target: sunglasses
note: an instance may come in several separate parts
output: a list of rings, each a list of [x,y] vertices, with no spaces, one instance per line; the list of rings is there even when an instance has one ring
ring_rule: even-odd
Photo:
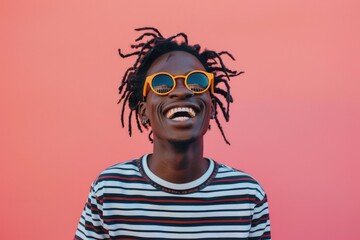
[[[187,89],[191,90],[195,94],[201,94],[207,91],[211,87],[211,92],[214,93],[214,74],[199,70],[195,70],[190,72],[186,76],[180,75],[174,76],[169,73],[165,72],[159,72],[152,75],[146,77],[143,90],[143,96],[145,97],[147,94],[147,86],[149,85],[152,91],[156,94],[161,96],[166,95],[170,93],[175,90],[176,84],[176,78],[184,78],[184,83]]]

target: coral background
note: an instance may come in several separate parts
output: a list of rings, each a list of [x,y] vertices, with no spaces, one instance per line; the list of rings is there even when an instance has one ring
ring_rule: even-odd
[[[91,183],[100,171],[110,165],[130,159],[152,151],[146,135],[134,130],[134,136],[129,139],[126,129],[121,129],[117,89],[123,73],[133,60],[123,60],[118,56],[117,48],[129,53],[130,45],[138,35],[132,29],[144,26],[157,26],[166,37],[182,31],[187,33],[191,44],[199,43],[210,49],[230,51],[238,60],[234,62],[224,57],[229,68],[244,70],[245,74],[231,81],[231,88],[235,101],[232,105],[230,123],[222,123],[232,146],[226,146],[215,124],[206,137],[206,156],[250,173],[261,182],[269,197],[273,239],[281,240],[326,239],[360,239],[359,223],[360,207],[359,179],[360,155],[360,76],[359,72],[360,40],[360,3],[356,1],[221,1],[142,1],[46,0],[20,1],[2,0],[0,4],[0,77],[1,81],[0,94],[0,190],[0,239],[50,239],[55,240],[72,239]]]

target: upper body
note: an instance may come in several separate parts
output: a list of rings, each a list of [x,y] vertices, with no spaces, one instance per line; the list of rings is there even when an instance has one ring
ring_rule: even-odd
[[[81,217],[75,239],[210,239],[270,239],[270,231],[267,198],[264,191],[255,179],[245,173],[208,159],[209,167],[207,171],[196,180],[185,183],[175,183],[167,181],[156,176],[147,163],[148,154],[141,158],[115,165],[103,171],[92,185],[86,206]]]
[[[228,121],[228,113],[214,93],[220,92],[229,104],[231,96],[214,85],[223,82],[207,58],[198,53],[200,48],[188,46],[182,47],[168,37],[169,44],[151,42],[156,45],[143,58],[136,62],[124,84],[120,88],[120,92],[126,83],[126,93],[121,97],[125,104],[128,99],[131,112],[136,111],[136,120],[140,119],[144,127],[150,127],[153,135],[153,153],[141,159],[114,166],[104,171],[94,183],[80,221],[75,239],[230,239],[270,239],[270,229],[266,195],[258,183],[247,174],[216,163],[216,162],[203,157],[204,136],[209,128],[210,119],[214,119],[222,132],[217,116],[217,104]],[[228,78],[230,73],[237,74],[225,68],[220,58],[222,70]],[[142,49],[138,54],[143,54],[145,46],[150,46],[150,40],[147,44],[141,45]]]

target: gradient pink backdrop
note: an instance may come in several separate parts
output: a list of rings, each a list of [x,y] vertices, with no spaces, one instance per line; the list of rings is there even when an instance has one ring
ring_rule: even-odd
[[[126,52],[137,35],[132,29],[144,26],[156,26],[167,36],[183,31],[187,33],[191,43],[199,43],[211,49],[230,51],[237,58],[236,62],[226,61],[231,68],[245,70],[245,74],[231,82],[235,101],[231,110],[231,122],[223,125],[232,145],[227,147],[215,125],[206,137],[206,155],[252,174],[261,182],[269,197],[273,239],[281,240],[326,239],[360,239],[359,225],[360,205],[359,183],[360,101],[359,92],[360,20],[359,16],[360,4],[356,1],[222,1],[141,1],[50,1],[46,0],[26,1],[5,0],[0,3],[1,56],[0,61],[1,152],[0,179],[1,196],[0,201],[0,239],[50,239],[55,240],[72,239],[91,183],[100,171],[110,165],[136,157],[152,150],[146,135],[136,132],[132,138],[127,137],[127,130],[120,127],[117,87],[124,71],[132,62],[121,60],[117,53],[119,46]]]

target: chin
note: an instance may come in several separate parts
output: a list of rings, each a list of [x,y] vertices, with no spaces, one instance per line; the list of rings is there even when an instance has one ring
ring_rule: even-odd
[[[192,138],[188,139],[170,139],[169,142],[174,145],[188,145],[194,142],[195,142],[196,138]]]
[[[178,136],[175,138],[171,138],[167,140],[172,144],[177,145],[188,145],[193,143],[197,141],[202,141],[204,136],[204,134],[200,135],[193,136]]]

